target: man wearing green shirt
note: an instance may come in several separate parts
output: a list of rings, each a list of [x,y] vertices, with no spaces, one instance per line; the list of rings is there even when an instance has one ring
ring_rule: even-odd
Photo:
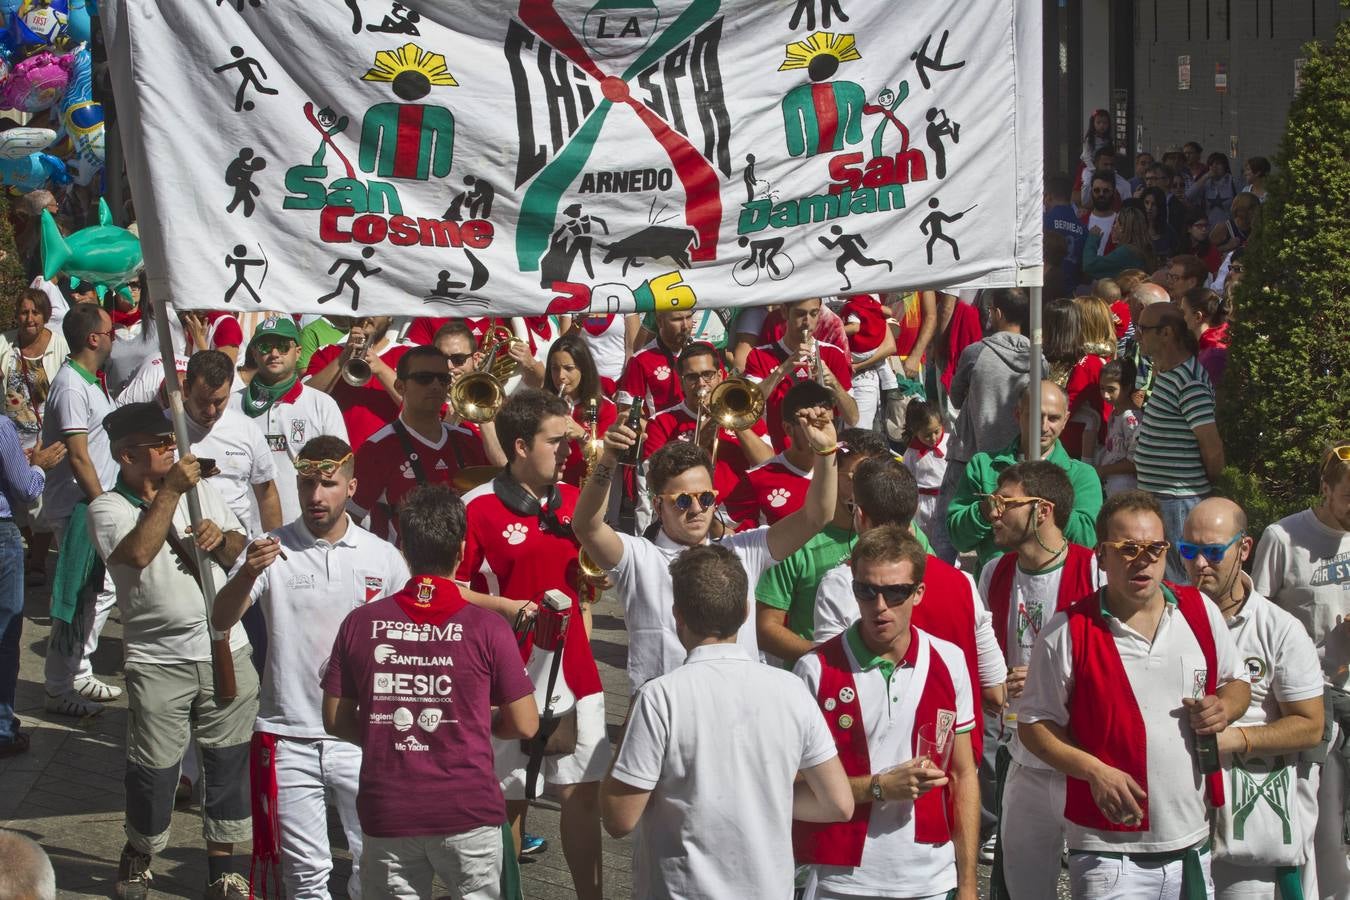
[[[847,558],[857,538],[853,520],[852,475],[859,463],[866,459],[891,455],[883,438],[871,429],[851,428],[841,433],[837,499],[834,518],[801,548],[766,571],[756,586],[756,620],[758,640],[763,651],[780,659],[788,668],[812,648],[815,597],[819,583],[824,574]],[[927,540],[919,536],[920,542],[927,548]]]
[[[301,352],[295,370],[303,374],[307,369],[311,357],[318,349],[344,340],[350,328],[351,317],[327,317],[319,316],[306,324],[301,331],[299,344]]]
[[[994,542],[988,499],[996,490],[999,472],[1023,460],[1024,437],[1029,426],[1025,416],[1029,401],[1024,397],[1015,410],[1022,429],[1018,439],[1000,451],[976,453],[970,461],[947,512],[947,522],[953,545],[962,553],[973,551],[979,556],[975,572],[981,571],[986,563],[1001,552]],[[1103,501],[1100,480],[1093,468],[1068,456],[1058,439],[1067,422],[1067,396],[1061,387],[1050,381],[1042,381],[1041,388],[1040,450],[1042,458],[1063,468],[1074,487],[1075,502],[1063,535],[1071,542],[1093,547],[1095,543],[1095,521]]]

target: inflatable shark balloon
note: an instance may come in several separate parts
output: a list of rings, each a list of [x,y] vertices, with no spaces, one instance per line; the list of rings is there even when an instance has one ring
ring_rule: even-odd
[[[140,240],[128,230],[113,225],[111,214],[105,202],[99,201],[100,224],[82,229],[68,236],[63,236],[49,212],[43,211],[41,219],[41,243],[44,279],[51,279],[60,274],[75,276],[81,280],[114,289],[126,284],[144,267]]]

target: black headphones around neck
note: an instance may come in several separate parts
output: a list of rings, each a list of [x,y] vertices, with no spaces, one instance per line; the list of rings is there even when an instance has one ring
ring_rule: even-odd
[[[536,517],[544,530],[556,536],[572,539],[573,534],[570,521],[562,522],[556,512],[562,503],[561,493],[557,485],[551,485],[547,494],[542,500],[529,492],[509,473],[509,469],[504,468],[492,481],[493,492],[506,508],[517,515]]]

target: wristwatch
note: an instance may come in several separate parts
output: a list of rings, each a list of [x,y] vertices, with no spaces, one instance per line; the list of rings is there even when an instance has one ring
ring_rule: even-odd
[[[879,777],[874,775],[871,780],[869,788],[870,794],[874,801],[881,802],[885,800],[882,789],[880,784]]]

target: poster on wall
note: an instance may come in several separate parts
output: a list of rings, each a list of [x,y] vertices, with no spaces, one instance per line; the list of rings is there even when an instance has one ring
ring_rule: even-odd
[[[1024,0],[873,4],[852,0],[771,4],[753,0],[463,0],[454,4],[355,0],[298,5],[271,0],[104,0],[105,32],[151,288],[204,308],[337,314],[462,315],[669,309],[760,304],[825,294],[943,285],[989,286],[1040,283],[1042,148],[1040,8]]]
[[[1177,65],[1178,91],[1189,91],[1191,88],[1191,59],[1189,55],[1179,55]]]

